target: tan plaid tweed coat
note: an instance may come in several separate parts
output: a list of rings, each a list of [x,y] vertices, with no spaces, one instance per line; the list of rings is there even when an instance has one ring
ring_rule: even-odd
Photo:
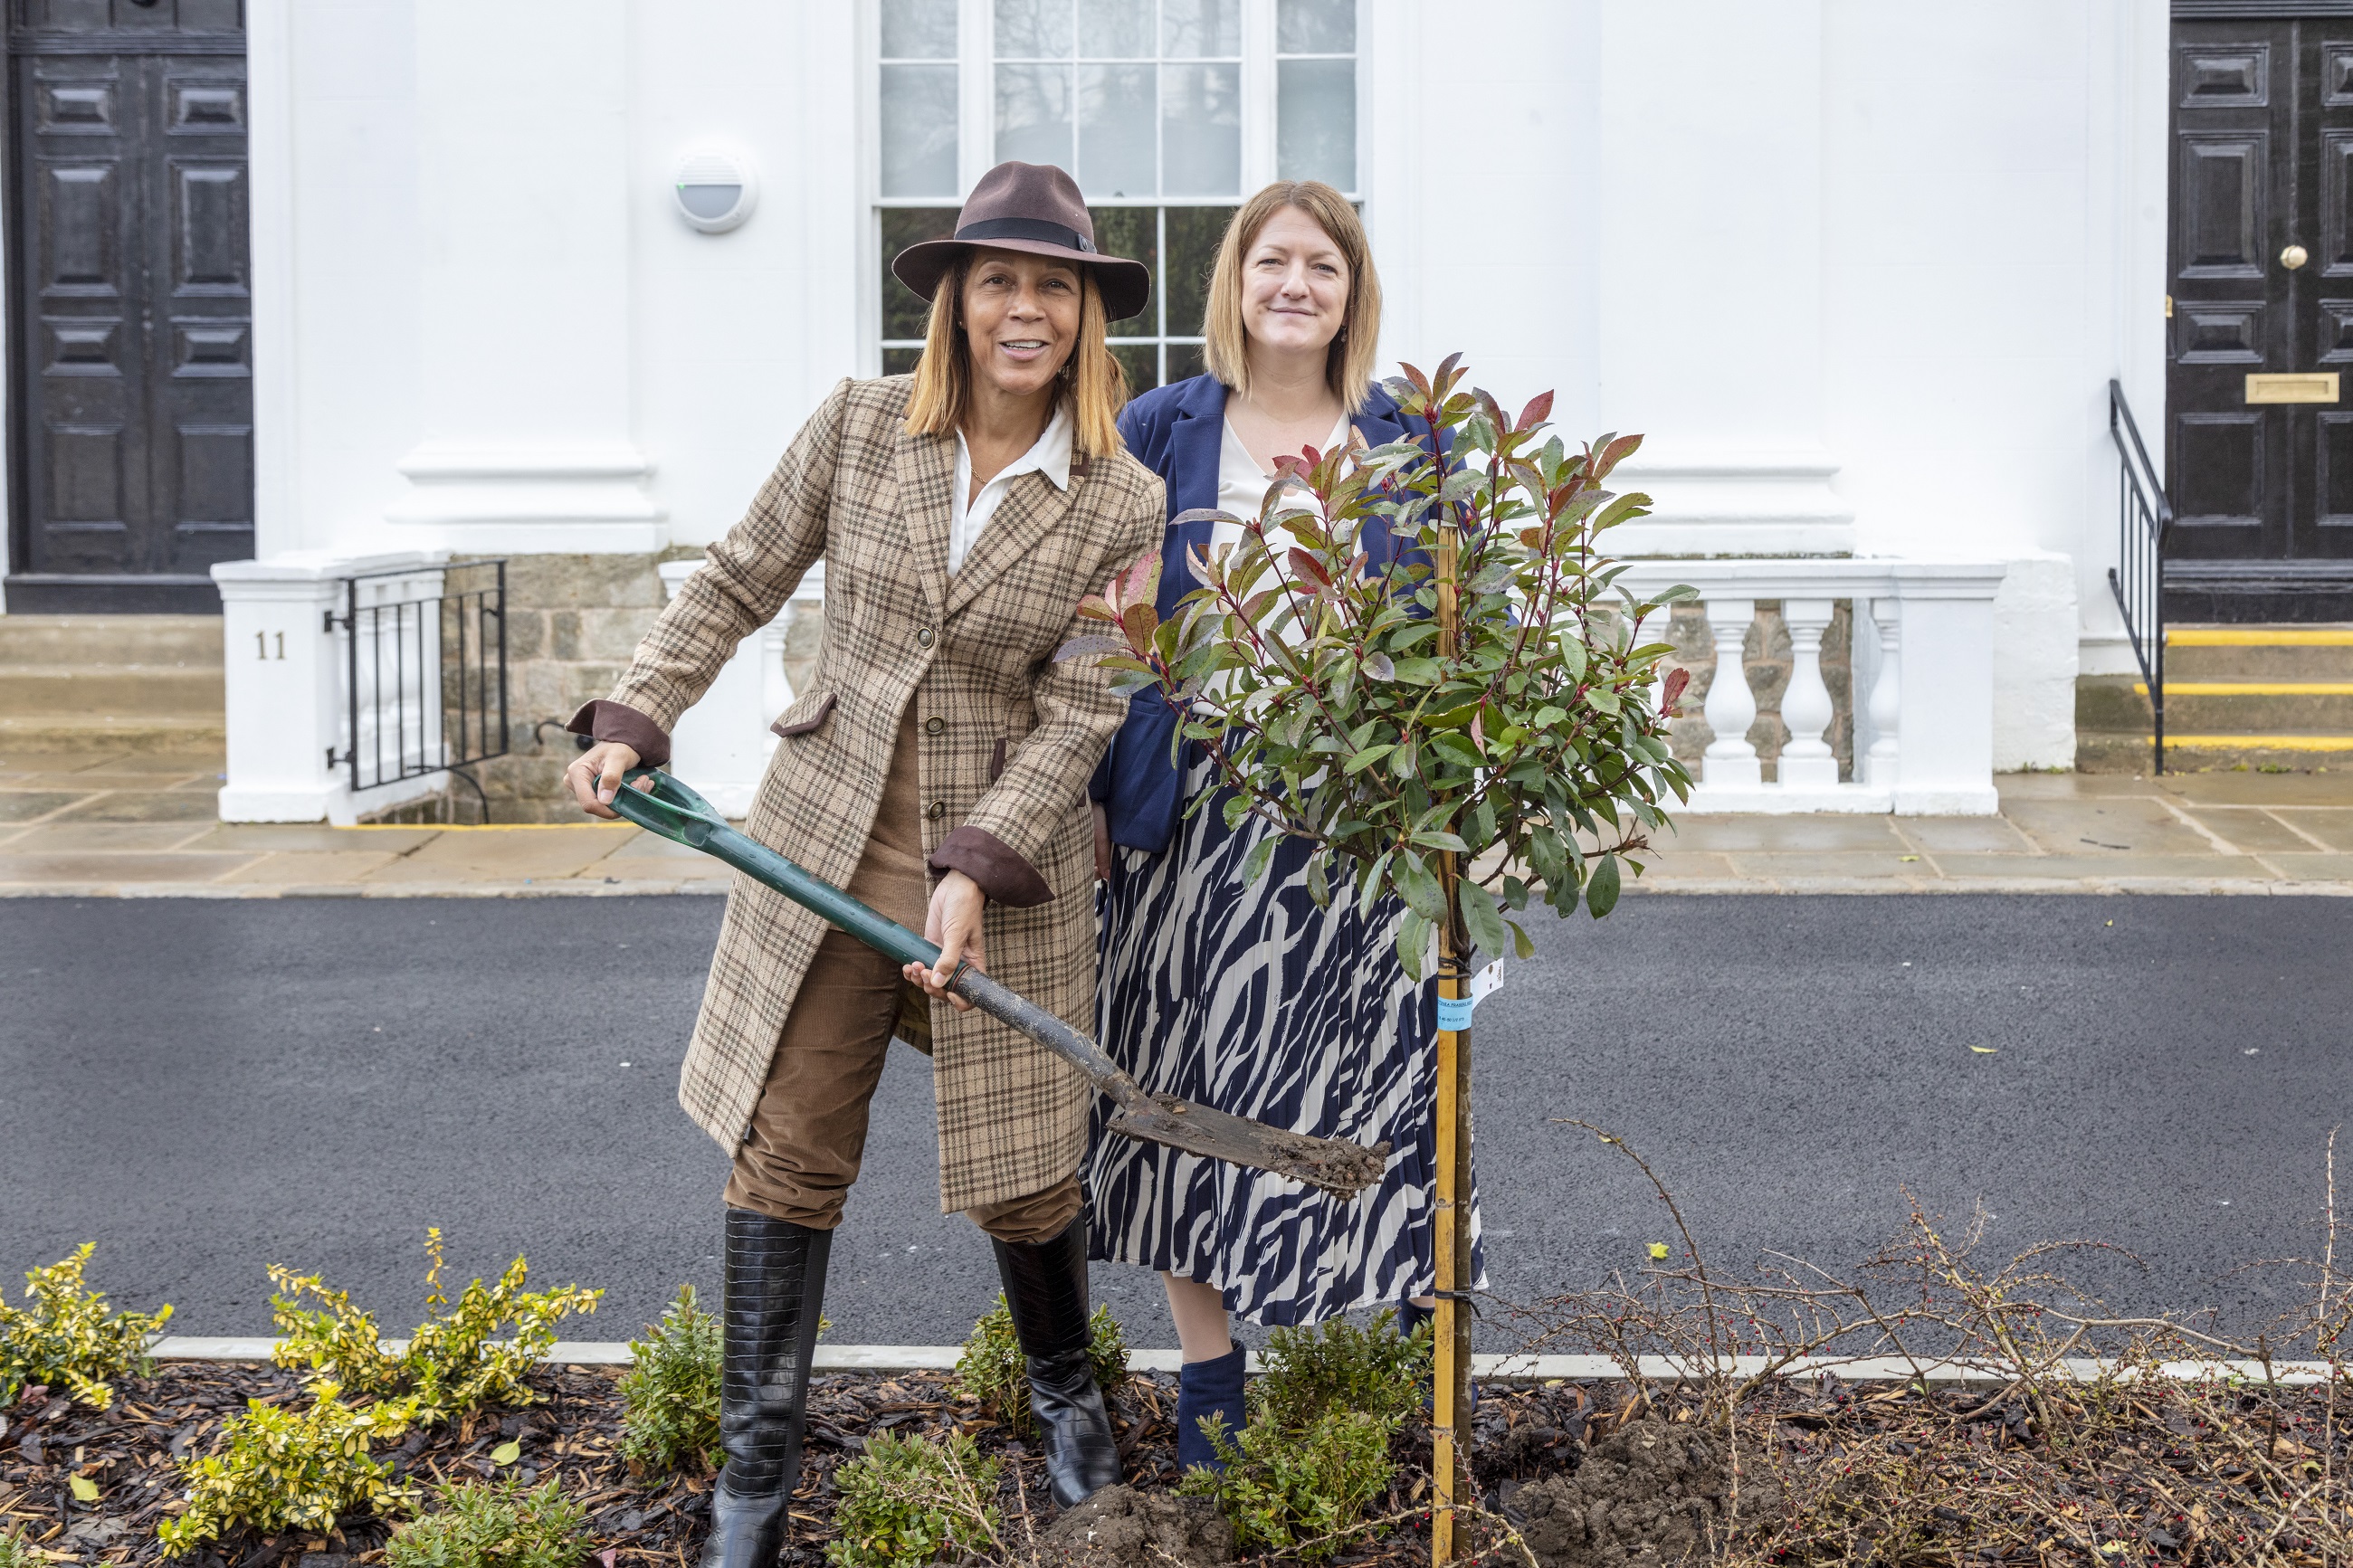
[[[1034,471],[1018,477],[952,581],[946,569],[955,440],[903,430],[911,377],[840,383],[800,432],[740,523],[709,552],[647,635],[611,698],[667,730],[706,689],[742,638],[770,620],[815,560],[827,561],[823,650],[808,689],[778,721],[779,740],[746,829],[837,886],[849,882],[872,826],[906,704],[916,704],[926,853],[972,872],[990,894],[984,933],[988,973],[1077,1026],[1092,1028],[1096,966],[1092,833],[1085,784],[1126,709],[1092,659],[1053,663],[1052,653],[1076,628],[1075,605],[1156,544],[1164,529],[1162,483],[1123,450],[1074,464],[1067,491]],[[943,1212],[1033,1194],[1073,1172],[1084,1151],[1090,1093],[1077,1072],[996,1021],[934,1003],[932,1020]],[[825,927],[818,918],[748,878],[736,879],[680,1087],[687,1113],[732,1153],[763,1089],[782,1025]]]

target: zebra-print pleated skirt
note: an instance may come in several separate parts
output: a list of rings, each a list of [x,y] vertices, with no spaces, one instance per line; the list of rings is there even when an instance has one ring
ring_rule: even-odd
[[[1229,833],[1214,799],[1183,821],[1166,853],[1118,848],[1100,898],[1098,1038],[1148,1090],[1169,1093],[1302,1132],[1392,1146],[1380,1183],[1347,1202],[1284,1179],[1103,1132],[1101,1103],[1084,1174],[1091,1199],[1090,1258],[1147,1267],[1219,1288],[1230,1314],[1270,1327],[1314,1323],[1357,1308],[1388,1306],[1431,1290],[1436,1024],[1433,988],[1406,979],[1393,943],[1403,904],[1385,898],[1361,917],[1351,889],[1319,910],[1305,891],[1305,841],[1284,837],[1260,882],[1242,885],[1243,860],[1269,829],[1253,819]],[[1208,763],[1197,759],[1187,779],[1187,795],[1214,787]],[[1473,1197],[1474,1278],[1483,1284]]]

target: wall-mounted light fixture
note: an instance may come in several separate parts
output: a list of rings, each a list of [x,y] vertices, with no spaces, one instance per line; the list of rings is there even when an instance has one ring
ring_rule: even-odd
[[[729,149],[704,147],[691,150],[681,157],[674,177],[674,198],[681,216],[694,229],[710,235],[727,232],[745,223],[757,205],[757,177],[748,156]]]

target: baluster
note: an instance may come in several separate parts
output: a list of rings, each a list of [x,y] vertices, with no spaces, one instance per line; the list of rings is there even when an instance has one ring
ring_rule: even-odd
[[[1827,599],[1788,599],[1783,603],[1783,617],[1790,637],[1793,658],[1789,683],[1782,701],[1782,717],[1791,735],[1780,752],[1779,779],[1782,785],[1794,788],[1831,788],[1839,783],[1837,757],[1822,735],[1834,716],[1833,705],[1820,672],[1820,639],[1833,614],[1833,602]]]
[[[1877,630],[1880,660],[1867,704],[1874,736],[1865,762],[1864,782],[1874,789],[1894,789],[1900,747],[1901,682],[1900,668],[1900,602],[1892,596],[1870,600],[1870,616]]]
[[[1715,736],[1703,756],[1702,781],[1713,789],[1754,789],[1761,784],[1760,761],[1746,735],[1757,714],[1756,702],[1747,680],[1744,658],[1746,634],[1756,615],[1754,599],[1710,599],[1703,605],[1716,651],[1716,664],[1703,710]]]

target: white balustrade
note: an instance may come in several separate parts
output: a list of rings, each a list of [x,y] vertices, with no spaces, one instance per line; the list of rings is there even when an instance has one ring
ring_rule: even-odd
[[[1828,558],[1644,559],[1631,563],[1621,585],[1645,596],[1681,584],[1698,589],[1718,659],[1704,708],[1714,737],[1702,757],[1689,812],[1894,812],[1904,815],[1986,815],[1999,809],[1992,781],[1992,602],[2007,570],[2001,563]],[[1757,601],[1779,599],[1791,646],[1792,668],[1780,711],[1790,735],[1780,754],[1776,782],[1762,782],[1759,759],[1745,737],[1757,712],[1741,654]],[[1852,677],[1863,700],[1853,702],[1855,779],[1843,783],[1827,735],[1835,707],[1820,669],[1820,643],[1840,599],[1853,606]]]

